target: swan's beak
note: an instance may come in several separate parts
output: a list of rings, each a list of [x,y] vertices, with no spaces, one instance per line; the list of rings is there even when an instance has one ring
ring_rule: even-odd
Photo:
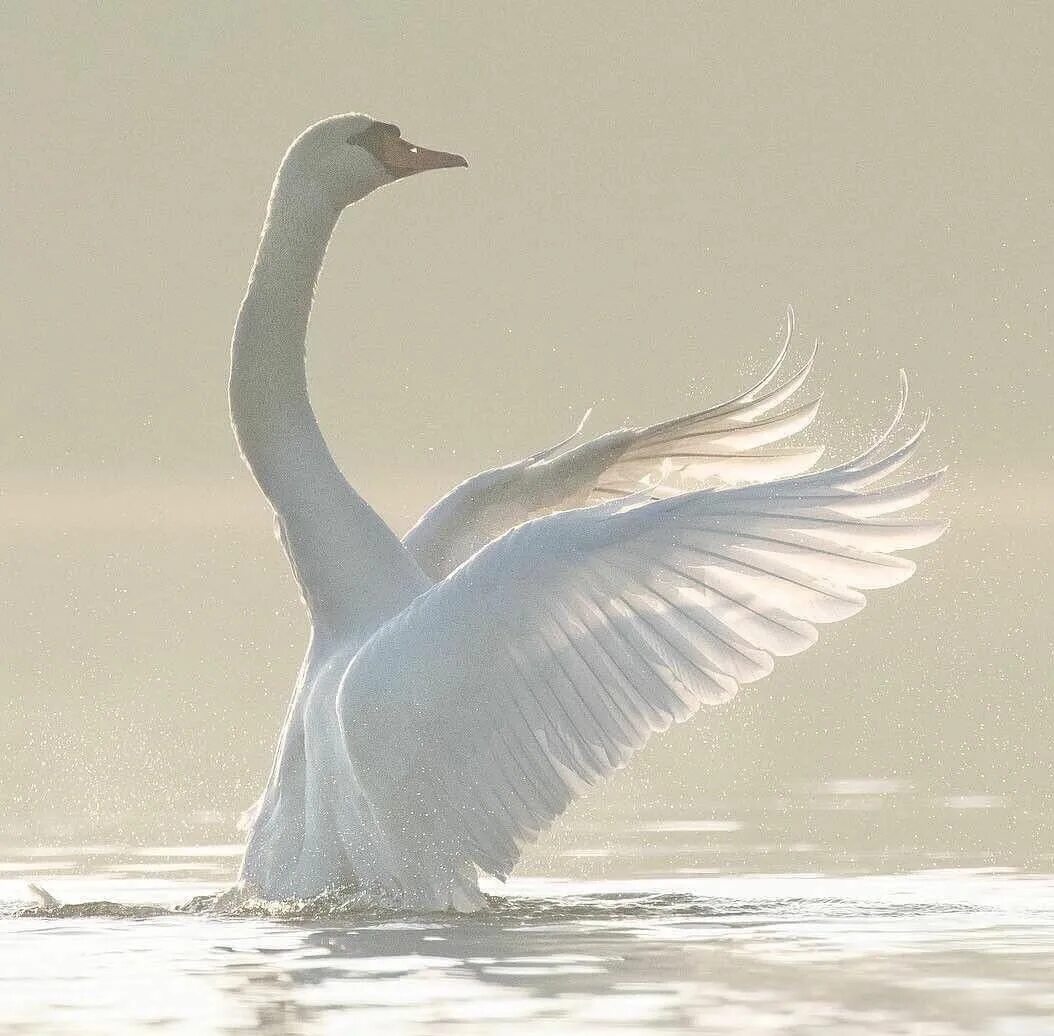
[[[454,167],[467,167],[467,160],[460,155],[432,150],[414,145],[398,137],[389,137],[382,140],[377,148],[377,156],[394,176],[402,177],[429,170]]]

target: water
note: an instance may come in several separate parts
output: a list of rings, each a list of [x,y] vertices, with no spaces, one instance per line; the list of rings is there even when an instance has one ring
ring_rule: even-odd
[[[722,1034],[787,1033],[1036,1036],[1054,1033],[1054,876],[1008,867],[979,866],[965,855],[940,867],[917,856],[869,858],[864,851],[837,857],[807,843],[772,846],[759,840],[756,820],[723,816],[646,822],[603,833],[581,821],[576,848],[535,859],[535,869],[551,872],[487,887],[498,898],[486,913],[466,917],[291,909],[275,913],[168,912],[231,881],[239,846],[8,845],[0,854],[0,1026],[1,1033],[311,1033],[460,1034],[684,1032]],[[56,912],[29,904],[25,881],[37,881],[67,906]],[[833,790],[850,804],[876,788],[845,787]],[[587,869],[617,877],[563,877]]]

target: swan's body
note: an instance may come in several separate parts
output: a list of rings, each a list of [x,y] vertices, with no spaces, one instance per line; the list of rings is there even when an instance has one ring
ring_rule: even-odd
[[[879,517],[924,499],[941,473],[880,489],[868,488],[909,459],[922,429],[900,447],[886,444],[896,424],[864,455],[828,470],[808,473],[819,451],[765,448],[811,422],[816,403],[773,415],[804,382],[812,360],[780,382],[792,328],[776,365],[755,387],[725,405],[652,427],[616,431],[573,448],[566,444],[466,481],[432,507],[402,543],[344,480],[325,445],[307,398],[304,344],[314,284],[341,209],[386,182],[425,169],[465,163],[456,156],[409,148],[394,129],[361,116],[341,116],[312,126],[289,150],[275,182],[265,228],[235,333],[230,390],[233,424],[244,456],[275,512],[276,524],[311,616],[312,633],[266,790],[252,812],[241,878],[248,890],[273,898],[307,897],[339,886],[419,909],[473,909],[481,904],[476,872],[505,876],[521,852],[585,787],[623,765],[650,735],[770,673],[774,657],[802,651],[816,640],[815,624],[844,618],[864,607],[861,589],[889,586],[908,578],[915,566],[891,552],[931,542],[944,528],[940,522]]]

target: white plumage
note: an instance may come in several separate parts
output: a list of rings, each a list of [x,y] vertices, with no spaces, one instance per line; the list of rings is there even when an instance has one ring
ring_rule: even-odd
[[[468,479],[431,508],[401,543],[338,474],[311,413],[303,373],[303,344],[312,289],[337,212],[382,183],[406,174],[397,131],[370,139],[377,122],[344,115],[313,126],[291,149],[277,178],[263,239],[235,336],[231,391],[235,429],[244,454],[271,504],[312,618],[313,632],[266,791],[252,813],[242,876],[245,887],[270,897],[304,897],[338,887],[420,909],[474,909],[482,904],[476,874],[508,875],[523,850],[586,788],[625,764],[651,735],[771,673],[775,658],[803,651],[817,640],[817,625],[845,619],[865,606],[864,590],[893,586],[912,575],[914,564],[896,553],[938,538],[944,523],[891,516],[924,500],[943,472],[883,487],[877,485],[912,456],[923,429],[896,444],[905,396],[888,431],[862,456],[823,471],[810,471],[821,451],[771,446],[811,423],[819,402],[792,403],[812,369],[813,357],[785,377],[794,320],[775,365],[753,388],[717,407],[649,427],[616,431],[574,447],[570,439],[534,456]],[[413,149],[420,169],[464,162]]]
[[[471,554],[514,525],[546,513],[590,504],[640,491],[642,482],[662,478],[667,485],[655,495],[776,478],[810,469],[823,453],[822,448],[760,449],[808,427],[819,409],[818,398],[772,418],[764,417],[791,397],[803,385],[813,366],[815,353],[783,383],[771,388],[783,370],[794,331],[793,311],[788,310],[784,342],[775,363],[761,380],[750,389],[723,404],[648,427],[617,430],[562,452],[581,433],[586,417],[572,437],[524,460],[478,474],[463,482],[429,509],[404,539],[404,544],[429,576],[442,579]]]

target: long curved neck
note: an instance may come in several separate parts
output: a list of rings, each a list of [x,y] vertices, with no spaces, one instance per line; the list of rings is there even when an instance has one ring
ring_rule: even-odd
[[[232,348],[230,387],[231,416],[239,446],[259,485],[278,513],[296,486],[296,473],[303,463],[337,470],[310,407],[306,383],[305,340],[316,282],[339,212],[307,194],[292,195],[276,187],[235,329]]]
[[[305,341],[316,282],[339,212],[308,187],[290,192],[279,178],[272,194],[264,229],[234,333],[229,389],[232,422],[241,453],[276,514],[281,539],[317,629],[367,632],[399,610],[428,583],[394,534],[343,478],[326,444],[311,407],[306,382]]]

